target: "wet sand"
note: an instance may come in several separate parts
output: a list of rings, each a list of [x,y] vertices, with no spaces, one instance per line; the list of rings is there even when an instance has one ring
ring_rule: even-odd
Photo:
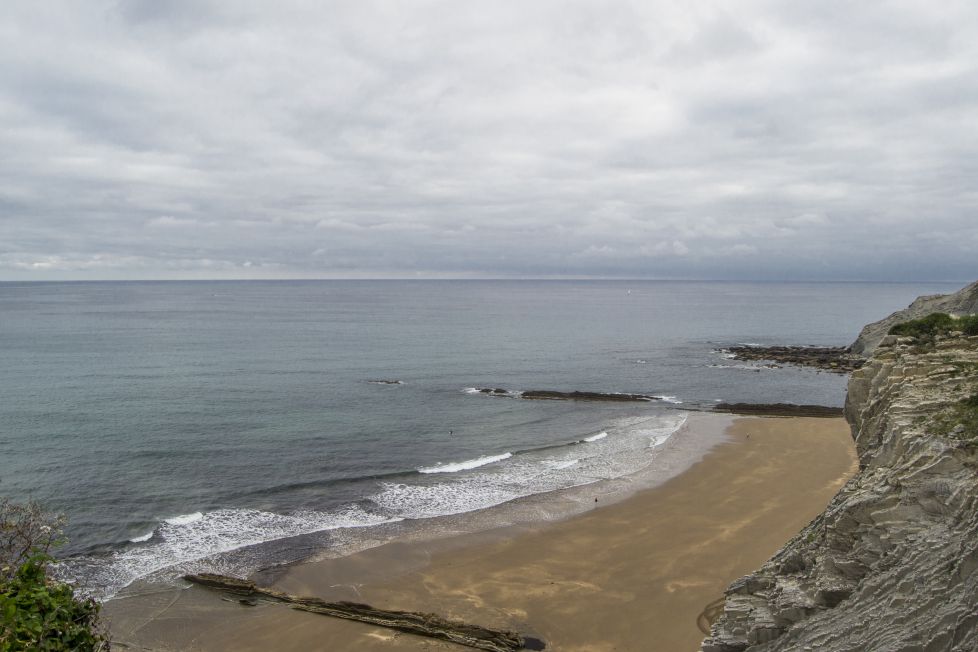
[[[696,651],[703,635],[696,621],[731,581],[756,568],[821,510],[857,468],[854,449],[845,420],[810,418],[740,418],[727,428],[727,438],[687,471],[661,485],[620,501],[556,523],[491,531],[434,542],[388,544],[344,558],[296,565],[274,580],[275,588],[293,593],[366,602],[381,608],[432,612],[487,626],[515,630],[547,641],[549,650],[571,651]],[[291,610],[275,603],[246,608],[199,587],[110,602],[105,609],[120,649],[211,650],[463,650],[459,646],[362,624]]]

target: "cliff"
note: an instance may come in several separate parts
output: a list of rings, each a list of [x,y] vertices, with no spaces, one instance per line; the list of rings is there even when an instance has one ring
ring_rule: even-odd
[[[860,469],[823,512],[760,569],[732,584],[727,590],[724,612],[701,647],[704,652],[799,650],[897,652],[934,652],[948,650],[978,650],[978,493],[978,338],[952,333],[931,342],[888,336],[878,338],[874,356],[850,378],[846,409],[860,459]],[[934,299],[920,299],[913,306],[934,305]],[[965,289],[978,293],[978,283]]]
[[[871,355],[877,346],[894,324],[922,317],[935,312],[945,312],[956,316],[978,313],[978,280],[964,288],[952,294],[923,296],[916,299],[905,309],[898,311],[879,321],[866,325],[850,348],[853,354],[867,357]]]

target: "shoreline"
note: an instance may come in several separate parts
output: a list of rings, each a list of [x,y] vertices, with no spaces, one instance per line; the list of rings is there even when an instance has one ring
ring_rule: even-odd
[[[703,635],[696,621],[732,580],[756,568],[820,511],[857,466],[848,424],[843,419],[722,417],[725,428],[723,440],[657,486],[614,495],[581,513],[434,539],[387,542],[346,557],[299,563],[258,578],[280,590],[335,600],[351,599],[384,608],[425,611],[486,626],[517,630],[546,641],[552,650],[696,650]],[[326,645],[332,650],[461,649],[453,645],[361,624],[291,611],[269,603],[245,609],[201,588],[164,590],[112,600],[104,606],[115,639],[124,644],[167,650],[270,649],[297,650]],[[720,423],[715,417],[689,425],[699,430]]]

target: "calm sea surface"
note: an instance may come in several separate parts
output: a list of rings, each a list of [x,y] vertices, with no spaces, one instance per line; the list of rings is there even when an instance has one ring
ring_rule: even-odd
[[[959,284],[805,284],[608,281],[291,281],[263,282],[0,283],[0,494],[18,500],[34,498],[70,516],[66,573],[100,596],[109,596],[136,579],[209,560],[222,569],[237,569],[234,550],[319,532],[308,548],[329,546],[340,534],[499,505],[516,498],[635,473],[684,420],[684,409],[708,407],[717,400],[843,404],[845,377],[792,368],[768,369],[727,359],[716,349],[740,343],[846,345],[864,324],[905,306],[918,295],[954,291]],[[619,405],[525,400],[472,393],[483,387],[641,393],[665,398],[655,402]],[[302,556],[293,546],[285,557]]]

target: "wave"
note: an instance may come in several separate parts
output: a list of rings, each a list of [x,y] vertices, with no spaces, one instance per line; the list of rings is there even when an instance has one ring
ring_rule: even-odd
[[[83,591],[100,599],[108,599],[136,580],[171,581],[188,572],[216,571],[230,573],[252,572],[267,562],[254,560],[259,551],[230,553],[238,549],[320,531],[369,527],[411,519],[423,519],[480,510],[525,497],[612,479],[639,472],[651,464],[659,448],[685,423],[685,413],[672,412],[653,416],[622,417],[609,422],[606,429],[581,440],[529,450],[490,455],[403,472],[396,477],[380,476],[363,486],[357,502],[331,509],[280,514],[256,509],[230,508],[189,513],[163,519],[151,532],[132,539],[121,548],[107,554],[94,552],[62,561],[57,571],[62,579],[77,582]],[[351,537],[337,533],[340,541]]]
[[[436,481],[430,476],[420,482],[385,482],[378,493],[368,498],[387,513],[396,514],[406,519],[422,519],[461,513],[488,508],[521,498],[617,478],[639,472],[653,462],[660,447],[686,423],[686,413],[617,419],[608,430],[597,434],[614,433],[600,446],[579,446],[572,455],[554,456],[552,451],[535,451],[506,458],[505,463],[478,467],[466,473],[449,474]]]
[[[760,366],[745,364],[711,364],[706,367],[718,369],[733,369],[747,371],[759,372],[766,369],[772,369],[772,367]]]
[[[135,543],[143,543],[153,539],[151,545],[137,545],[113,552],[107,557],[75,557],[59,562],[56,571],[60,578],[70,581],[83,580],[83,586],[98,588],[91,594],[101,599],[111,598],[120,590],[135,581],[165,570],[174,578],[190,570],[208,568],[205,558],[253,545],[314,532],[344,528],[365,527],[398,521],[402,519],[367,512],[354,504],[333,512],[301,511],[283,515],[252,509],[223,509],[164,520],[148,537],[138,537]]]
[[[566,460],[545,460],[540,463],[547,467],[554,470],[561,470],[569,468],[578,464],[580,460],[578,457],[574,459]]]
[[[663,395],[658,398],[664,402],[675,404],[682,404],[683,402],[674,396]]]
[[[498,455],[481,457],[470,460],[455,463],[451,463],[429,467],[423,467],[416,470],[421,473],[427,474],[438,473],[452,473],[476,468],[507,459],[512,457],[512,453],[509,452]]]
[[[163,519],[166,524],[177,526],[186,525],[202,519],[203,517],[203,512],[194,512],[194,513],[174,517],[167,519]]]

